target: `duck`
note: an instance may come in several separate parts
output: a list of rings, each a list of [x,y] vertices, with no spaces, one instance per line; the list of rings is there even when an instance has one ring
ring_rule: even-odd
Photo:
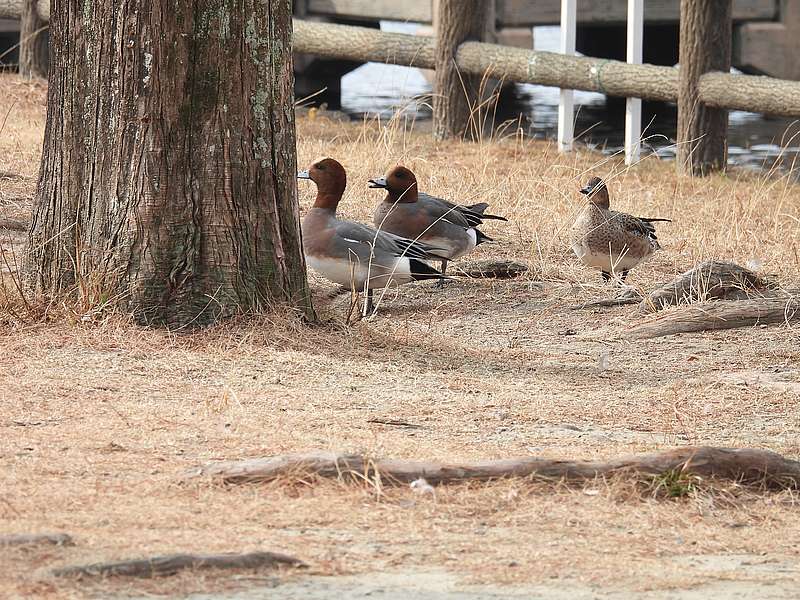
[[[653,222],[671,222],[670,219],[637,217],[610,209],[610,199],[607,186],[601,178],[593,176],[579,192],[589,199],[589,205],[581,213],[572,227],[571,246],[577,257],[586,265],[600,270],[604,281],[608,282],[616,275],[623,283],[630,270],[648,258],[656,251],[661,249]]]
[[[381,230],[427,243],[442,249],[441,273],[446,274],[448,262],[458,258],[474,250],[477,245],[493,240],[477,228],[486,220],[508,221],[505,217],[484,213],[489,205],[483,202],[467,206],[456,204],[443,199],[419,192],[416,178],[413,172],[400,164],[389,170],[384,177],[369,180],[369,187],[387,190],[385,198],[376,206],[373,217],[373,224]]]
[[[296,177],[313,181],[317,187],[315,202],[304,218],[302,224],[303,249],[307,264],[315,271],[345,289],[366,290],[365,314],[375,311],[372,296],[373,289],[404,284],[416,281],[443,279],[443,274],[423,261],[442,260],[441,250],[425,243],[409,239],[384,231],[379,231],[363,224],[337,218],[336,213],[346,187],[346,173],[344,167],[333,158],[324,158],[314,162],[307,170],[299,172]]]

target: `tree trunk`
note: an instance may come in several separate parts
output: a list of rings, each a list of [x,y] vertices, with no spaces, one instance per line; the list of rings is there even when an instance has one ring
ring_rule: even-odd
[[[681,0],[679,63],[678,118],[677,134],[678,142],[677,163],[679,169],[691,174],[700,175],[725,168],[727,157],[727,110],[709,107],[701,102],[699,84],[702,75],[710,71],[729,73],[731,65],[732,39],[732,0]]]
[[[482,41],[487,35],[487,28],[494,30],[494,0],[439,0],[435,13],[436,54],[435,59],[435,91],[433,101],[434,135],[438,139],[445,139],[451,137],[462,137],[468,133],[471,115],[479,100],[481,75],[461,73],[456,63],[456,53],[460,44],[467,40]]]
[[[47,77],[49,64],[48,21],[43,20],[39,13],[37,0],[25,0],[22,11],[20,35],[19,73],[25,77]]]
[[[139,321],[172,326],[201,325],[237,312],[262,309],[276,301],[289,303],[311,318],[312,314],[301,248],[297,200],[290,5],[288,0],[178,0],[145,0],[139,3],[66,0],[56,5],[51,18],[53,52],[45,141],[26,266],[32,286],[46,294],[77,290],[90,309],[109,302],[135,314]]]

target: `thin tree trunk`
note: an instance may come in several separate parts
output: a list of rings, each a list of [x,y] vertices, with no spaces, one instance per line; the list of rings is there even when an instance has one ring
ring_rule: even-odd
[[[139,3],[66,0],[56,5],[51,18],[53,52],[45,142],[26,266],[32,285],[44,293],[61,293],[76,288],[89,308],[109,302],[132,312],[143,322],[171,325],[200,325],[240,311],[259,310],[276,301],[289,303],[308,316],[312,315],[302,255],[297,204],[290,1],[145,0]]]
[[[29,77],[47,77],[49,64],[48,22],[39,15],[38,0],[25,0],[22,11],[20,34],[20,46],[19,71],[22,76]]]
[[[434,134],[437,139],[445,139],[451,137],[463,137],[468,131],[471,112],[478,102],[481,80],[480,75],[461,73],[456,63],[456,53],[460,44],[468,40],[480,41],[486,38],[489,26],[493,32],[494,0],[438,0],[435,17],[436,51],[435,93],[433,100]]]
[[[727,157],[727,110],[701,104],[699,82],[702,75],[710,71],[729,72],[731,65],[732,39],[732,0],[681,0],[678,107],[678,147],[677,160],[678,168],[688,173],[700,175],[725,168]]]

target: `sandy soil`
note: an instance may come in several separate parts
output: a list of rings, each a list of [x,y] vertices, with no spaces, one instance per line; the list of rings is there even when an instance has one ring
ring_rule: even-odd
[[[511,222],[486,227],[498,243],[481,247],[475,258],[505,257],[530,264],[530,274],[514,281],[458,280],[441,289],[425,284],[391,291],[375,320],[344,324],[347,298],[326,299],[330,286],[314,277],[315,302],[324,323],[311,329],[287,313],[238,319],[190,336],[136,328],[121,315],[99,314],[78,305],[52,306],[48,316],[31,321],[4,313],[0,347],[0,533],[65,531],[75,536],[75,547],[0,548],[0,597],[259,597],[278,593],[287,598],[400,598],[412,587],[420,598],[490,597],[611,598],[787,597],[799,594],[800,523],[795,492],[766,492],[718,482],[692,481],[688,494],[670,499],[653,482],[613,480],[569,487],[556,482],[505,481],[438,488],[435,494],[303,479],[227,488],[205,482],[181,483],[184,470],[206,462],[320,449],[409,458],[453,459],[536,455],[577,458],[607,457],[686,444],[763,447],[794,457],[800,456],[800,341],[796,327],[775,326],[629,342],[621,334],[644,318],[635,306],[573,311],[573,304],[614,293],[595,274],[574,263],[562,236],[575,214],[577,179],[588,170],[617,174],[612,186],[622,208],[676,219],[662,234],[665,250],[630,276],[645,291],[709,255],[744,261],[756,257],[787,286],[800,282],[800,190],[780,175],[736,174],[699,181],[675,176],[670,166],[651,162],[625,172],[596,153],[557,156],[547,144],[506,140],[482,147],[466,144],[437,145],[394,124],[346,124],[304,117],[299,124],[300,163],[324,153],[348,157],[354,174],[343,211],[366,221],[375,198],[357,184],[399,160],[414,165],[424,186],[437,194],[484,193]],[[28,223],[43,121],[43,89],[3,77],[17,97],[0,101],[0,115],[17,102],[0,140],[0,230],[6,250],[22,251],[25,231],[7,219]],[[310,564],[306,572],[180,575],[156,580],[61,581],[49,575],[55,567],[178,552],[242,552],[259,549],[287,552]],[[301,188],[301,206],[308,207],[313,191]]]

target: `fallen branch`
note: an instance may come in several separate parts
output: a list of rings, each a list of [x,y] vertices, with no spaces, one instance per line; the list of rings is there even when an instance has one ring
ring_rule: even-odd
[[[411,429],[421,429],[425,428],[421,425],[416,424],[400,420],[392,419],[373,418],[367,420],[368,423],[379,424],[391,426],[401,427]]]
[[[255,552],[243,554],[228,554],[208,555],[182,554],[159,556],[150,558],[108,563],[100,563],[84,566],[74,566],[54,570],[53,575],[58,576],[85,577],[90,576],[120,576],[143,577],[168,576],[187,569],[199,570],[204,569],[245,569],[270,568],[283,565],[297,567],[306,567],[307,565],[298,559],[282,554],[270,552]]]
[[[727,329],[752,326],[760,324],[785,323],[800,320],[800,300],[784,297],[733,301],[717,301],[683,306],[661,314],[645,322],[635,326],[626,333],[626,337],[637,339],[646,339],[682,333]]]
[[[46,544],[62,546],[73,546],[74,542],[71,536],[65,533],[58,533],[56,534],[21,534],[0,536],[0,547],[7,546],[26,546],[31,545]]]
[[[386,484],[404,484],[423,478],[430,484],[452,483],[468,480],[489,480],[512,477],[543,478],[554,480],[584,480],[620,474],[635,474],[656,476],[676,470],[703,477],[713,477],[775,488],[792,488],[800,486],[800,462],[788,459],[769,451],[753,449],[733,449],[691,446],[658,453],[631,455],[605,461],[557,460],[531,457],[460,463],[445,463],[383,459],[372,459],[368,457],[321,452],[285,455],[234,462],[213,463],[188,471],[187,478],[205,477],[231,484],[262,482],[282,477],[316,475],[321,477],[358,480],[377,479]]]
[[[734,263],[710,260],[702,263],[696,267],[680,275],[670,282],[653,291],[641,302],[640,307],[643,312],[656,312],[669,306],[716,300],[743,300],[774,295],[775,285],[753,272]]]
[[[638,297],[629,297],[609,298],[585,302],[580,304],[570,306],[569,310],[582,310],[588,308],[621,306],[631,304],[637,304],[641,302],[641,297],[637,296]]]

